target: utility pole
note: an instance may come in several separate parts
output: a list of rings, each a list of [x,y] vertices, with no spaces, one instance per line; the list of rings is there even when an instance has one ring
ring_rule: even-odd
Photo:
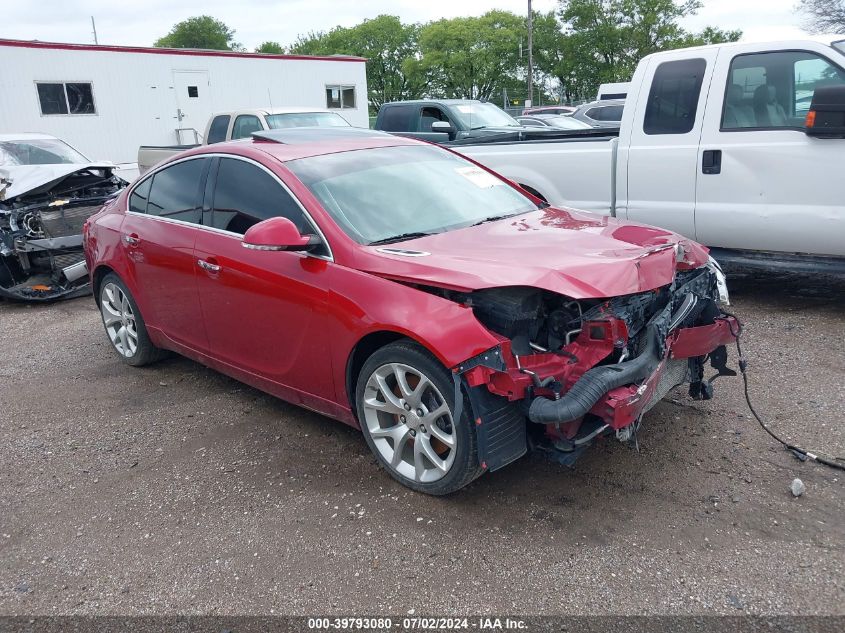
[[[527,80],[528,100],[527,106],[533,105],[533,19],[532,4],[531,0],[528,0],[528,20],[527,24],[528,28],[528,76]]]
[[[91,16],[91,21],[92,25],[93,35],[95,45],[99,44],[98,43],[98,40],[95,23],[94,16]]]

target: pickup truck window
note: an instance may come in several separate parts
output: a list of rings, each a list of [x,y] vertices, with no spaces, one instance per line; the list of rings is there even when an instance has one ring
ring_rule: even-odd
[[[254,132],[263,130],[263,127],[258,117],[251,115],[240,115],[235,120],[231,138],[233,139],[247,138]]]
[[[417,106],[413,105],[398,104],[396,105],[383,106],[383,109],[379,116],[379,129],[390,132],[411,132],[411,122],[414,116]]]
[[[804,51],[774,51],[769,52],[738,55],[731,62],[723,109],[721,130],[749,129],[761,130],[782,128],[803,129],[804,119],[809,109],[816,87],[845,84],[845,72],[817,54]]]
[[[422,108],[419,124],[419,132],[432,132],[432,124],[439,121],[450,122],[449,118],[440,108],[429,106]]]
[[[644,133],[648,135],[667,134],[686,134],[694,128],[698,103],[706,65],[706,60],[697,58],[664,62],[657,67],[650,90],[643,125]]]
[[[225,141],[230,119],[231,119],[230,115],[219,115],[214,117],[210,126],[207,139],[206,140],[207,144],[212,144]]]

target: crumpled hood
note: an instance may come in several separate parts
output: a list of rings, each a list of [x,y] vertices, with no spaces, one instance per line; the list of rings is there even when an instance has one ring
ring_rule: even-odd
[[[66,164],[31,165],[9,166],[0,167],[0,200],[8,201],[20,196],[28,194],[36,194],[48,190],[56,185],[62,180],[73,174],[88,169],[98,169],[113,170],[115,166],[111,163],[76,163]]]
[[[579,211],[549,208],[516,217],[379,247],[365,247],[356,261],[356,267],[364,271],[397,280],[464,290],[509,286],[530,286],[548,290],[576,299],[605,298],[647,291],[671,283],[678,268],[695,268],[707,264],[708,252],[705,247],[666,230]]]

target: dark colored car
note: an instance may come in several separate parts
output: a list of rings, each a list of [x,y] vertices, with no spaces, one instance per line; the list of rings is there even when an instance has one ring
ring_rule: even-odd
[[[429,494],[447,494],[525,454],[531,444],[570,462],[597,436],[632,437],[644,414],[675,385],[689,381],[694,394],[709,394],[702,382],[705,357],[721,368],[738,326],[717,304],[723,278],[702,246],[664,230],[567,209],[553,208],[483,167],[445,148],[370,130],[342,129],[267,131],[245,140],[194,149],[154,168],[86,223],[84,250],[108,339],[124,363],[144,366],[172,350],[276,396],[360,428],[378,461],[401,483]]]

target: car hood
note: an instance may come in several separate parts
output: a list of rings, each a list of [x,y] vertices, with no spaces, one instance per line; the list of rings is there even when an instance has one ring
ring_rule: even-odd
[[[708,251],[705,247],[666,230],[572,210],[549,208],[515,217],[379,247],[367,246],[360,251],[356,267],[366,272],[401,281],[464,290],[509,286],[530,286],[548,290],[576,299],[612,297],[646,291],[671,283],[677,269],[704,266],[708,260]]]
[[[0,200],[8,201],[24,195],[41,193],[55,186],[62,180],[75,173],[89,169],[113,170],[115,166],[111,163],[74,163],[66,164],[29,165],[0,167]]]

